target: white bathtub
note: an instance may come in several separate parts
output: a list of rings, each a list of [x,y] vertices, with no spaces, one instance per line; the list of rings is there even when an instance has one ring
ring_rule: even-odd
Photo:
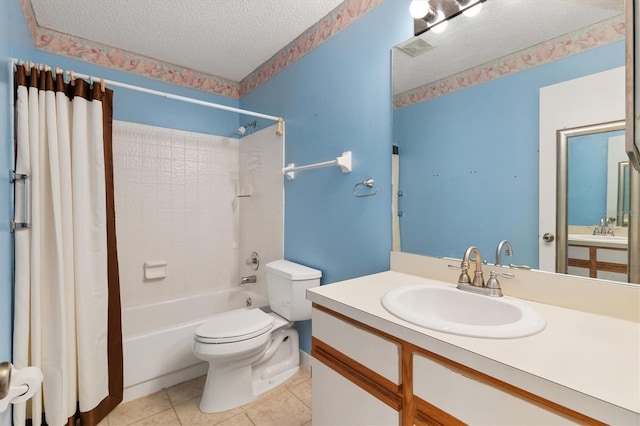
[[[154,392],[166,387],[206,374],[207,364],[197,359],[192,353],[192,343],[196,328],[214,314],[245,307],[248,297],[252,302],[252,307],[260,307],[268,305],[268,301],[256,293],[237,288],[233,288],[165,302],[126,308],[122,312],[124,366],[124,401],[128,401]]]

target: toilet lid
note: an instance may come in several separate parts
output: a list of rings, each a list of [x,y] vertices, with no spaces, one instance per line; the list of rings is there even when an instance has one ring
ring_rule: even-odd
[[[269,331],[273,328],[274,318],[259,309],[245,309],[243,308],[215,315],[197,328],[195,334],[198,341],[206,343],[229,343],[249,339],[265,333]]]

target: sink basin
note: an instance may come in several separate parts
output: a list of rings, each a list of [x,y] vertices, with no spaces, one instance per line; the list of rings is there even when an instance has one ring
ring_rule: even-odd
[[[573,234],[569,234],[568,239],[577,241],[598,242],[603,242],[622,243],[626,244],[628,240],[627,237],[616,236],[606,235],[595,235]]]
[[[476,337],[501,339],[522,337],[535,334],[543,330],[546,324],[544,318],[526,303],[507,297],[497,298],[465,292],[450,285],[434,284],[432,285],[418,285],[398,288],[385,293],[381,299],[382,306],[394,316],[419,326],[446,333]]]

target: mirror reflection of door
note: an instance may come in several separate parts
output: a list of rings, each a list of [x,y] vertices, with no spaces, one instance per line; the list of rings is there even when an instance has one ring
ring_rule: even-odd
[[[557,226],[556,221],[568,219],[566,212],[561,215],[562,203],[566,204],[566,198],[557,195],[558,172],[565,160],[558,151],[558,143],[559,131],[570,129],[584,128],[601,123],[608,123],[619,121],[624,125],[625,109],[625,81],[624,66],[610,70],[589,75],[576,79],[541,88],[539,94],[539,160],[539,269],[551,272],[566,272],[566,259],[560,259],[559,255],[563,249],[566,256],[566,245],[560,243],[566,240],[568,226]],[[599,213],[602,217],[608,207],[602,207]],[[553,235],[553,239],[544,239],[546,234]],[[599,224],[599,217],[598,222],[587,225]]]
[[[624,171],[619,171],[626,158],[624,130],[600,131],[596,128],[593,133],[583,134],[567,137],[567,240],[566,273],[576,275],[627,282],[628,242],[627,236],[629,222],[625,223],[624,200],[628,198],[628,186],[624,186]],[[622,181],[618,178],[622,172]],[[574,129],[579,134],[581,129]]]

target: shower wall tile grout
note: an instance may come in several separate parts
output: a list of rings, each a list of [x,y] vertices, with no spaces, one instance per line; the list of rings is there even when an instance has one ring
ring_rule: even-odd
[[[120,263],[123,307],[159,302],[234,286],[239,276],[239,213],[234,203],[239,176],[238,140],[229,138],[123,122],[115,120],[113,134],[115,195],[118,245]],[[144,261],[168,260],[168,277],[157,280],[145,280],[143,276]]]

